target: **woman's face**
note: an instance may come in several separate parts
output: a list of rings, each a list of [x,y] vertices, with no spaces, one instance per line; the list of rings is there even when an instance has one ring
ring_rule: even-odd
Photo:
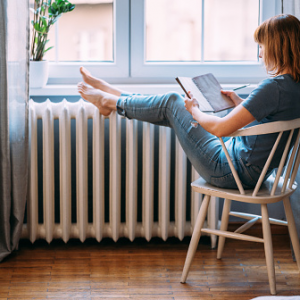
[[[259,45],[259,58],[264,59],[264,45],[260,44]]]
[[[265,56],[265,46],[263,44],[259,44],[259,59],[260,57],[265,65],[264,54]],[[276,68],[273,62],[269,60],[271,59],[269,57],[268,65],[266,65],[267,71],[273,70],[272,71],[276,70]]]

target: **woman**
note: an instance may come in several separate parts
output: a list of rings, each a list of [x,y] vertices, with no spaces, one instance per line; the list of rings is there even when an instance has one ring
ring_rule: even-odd
[[[85,83],[78,83],[78,90],[83,98],[98,107],[100,113],[107,116],[113,111],[117,111],[120,115],[173,128],[182,146],[193,166],[206,181],[216,186],[228,188],[236,188],[235,181],[218,138],[228,135],[245,126],[290,119],[300,118],[300,21],[292,15],[278,15],[263,22],[255,31],[254,38],[260,47],[259,57],[263,59],[266,69],[273,77],[262,81],[254,91],[244,100],[232,91],[222,91],[222,93],[230,97],[235,104],[235,108],[227,115],[221,118],[217,116],[206,114],[200,111],[196,99],[191,95],[191,99],[187,98],[183,99],[179,94],[171,92],[163,95],[157,95],[145,96],[126,93],[112,86],[103,80],[94,78],[85,68],[79,68]],[[276,137],[273,133],[269,135],[231,138],[226,141],[226,146],[235,166],[244,188],[254,187]],[[288,133],[284,135],[270,167],[270,172],[277,164],[281,157],[283,148],[286,142]],[[195,128],[190,124],[193,119],[201,125]]]

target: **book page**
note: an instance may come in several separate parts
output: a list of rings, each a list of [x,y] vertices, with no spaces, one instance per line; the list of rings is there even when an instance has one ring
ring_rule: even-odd
[[[194,98],[196,98],[199,104],[199,108],[201,111],[208,112],[215,111],[206,99],[201,92],[197,87],[193,81],[192,78],[186,77],[178,77],[179,81],[180,80],[182,87],[186,93],[189,91],[191,92]]]
[[[220,111],[234,107],[234,103],[233,102],[228,96],[221,94],[221,89],[222,89],[219,83],[213,74],[209,73],[208,74],[202,75],[192,78],[192,80],[199,89],[210,104],[213,109],[213,111],[217,112]]]

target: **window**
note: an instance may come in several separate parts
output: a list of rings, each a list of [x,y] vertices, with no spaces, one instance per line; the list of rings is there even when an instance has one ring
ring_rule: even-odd
[[[222,82],[257,82],[266,76],[265,71],[258,59],[258,48],[253,39],[253,32],[260,22],[280,12],[280,0],[269,1],[263,0],[143,0],[71,0],[76,6],[75,10],[62,16],[52,30],[49,36],[51,43],[55,46],[47,55],[50,62],[50,83],[75,83],[81,78],[78,69],[80,65],[86,66],[91,72],[97,76],[108,79],[112,82],[137,83],[141,82],[150,83],[156,82],[165,83],[174,83],[174,76],[194,76],[204,73],[212,72]]]
[[[223,62],[226,61],[258,61],[257,50],[257,46],[253,39],[253,33],[259,23],[259,0],[210,0],[206,1],[192,0],[145,0],[145,62],[166,61],[196,62],[215,61]]]
[[[114,60],[113,45],[113,0],[70,0],[76,5],[72,13],[64,14],[58,21],[55,27],[50,31],[50,41],[55,48],[56,51],[50,51],[46,54],[46,58],[50,61],[63,62],[74,62],[78,61],[89,62],[95,61],[100,62],[111,62]],[[57,45],[54,44],[57,40]]]
[[[72,12],[64,14],[53,27],[49,36],[50,41],[48,46],[55,45],[54,49],[48,52],[46,57],[50,62],[49,79],[48,83],[77,83],[80,79],[79,66],[84,65],[96,76],[108,78],[124,78],[129,77],[129,0],[69,0],[77,6]]]
[[[200,0],[196,1],[188,0],[181,1],[163,0],[131,0],[131,25],[131,76],[153,78],[159,77],[166,78],[173,78],[177,76],[192,76],[212,72],[222,83],[243,82],[256,83],[266,76],[265,71],[258,59],[258,50],[256,45],[251,41],[255,27],[265,19],[280,13],[280,0],[269,1],[265,0]],[[195,35],[183,35],[180,28],[181,42],[177,40],[178,46],[191,48],[189,41],[196,42],[193,46],[196,52],[192,58],[187,57],[182,61],[165,60],[151,57],[147,48],[147,38],[149,42],[152,34],[150,26],[148,32],[144,24],[151,25],[151,17],[147,15],[147,10],[151,9],[151,3],[156,2],[156,14],[153,18],[157,20],[165,19],[173,23],[174,14],[177,18],[174,23],[178,25],[181,19],[182,27],[185,27],[189,34],[194,31]],[[243,40],[239,36],[235,36],[237,26],[244,26],[243,30],[239,34],[247,39],[237,56],[234,52],[238,49],[232,48],[232,41]],[[245,49],[248,43],[252,43],[251,50],[247,56],[243,57]],[[172,40],[174,28],[171,28],[170,32],[165,35],[165,40]],[[164,9],[165,5],[169,11],[165,16],[160,15]],[[201,26],[196,19],[193,14],[198,14],[201,21]],[[161,35],[167,29],[157,28]],[[167,50],[174,55],[174,46]],[[187,20],[183,17],[188,13],[192,16]],[[156,46],[162,48],[168,46],[161,46],[158,41]],[[229,22],[225,19],[227,15]]]

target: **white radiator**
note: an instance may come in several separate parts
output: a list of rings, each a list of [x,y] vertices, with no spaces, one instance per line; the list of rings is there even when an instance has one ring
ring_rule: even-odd
[[[128,237],[131,241],[138,237],[143,237],[149,240],[153,237],[161,237],[164,241],[169,237],[177,237],[181,240],[192,233],[193,227],[202,199],[201,195],[191,192],[191,199],[187,199],[187,189],[190,189],[190,182],[187,182],[187,171],[192,172],[189,180],[194,181],[199,175],[193,168],[188,168],[187,158],[176,138],[174,162],[171,162],[171,142],[172,132],[170,128],[162,127],[156,128],[151,124],[125,119],[114,113],[106,120],[93,105],[82,100],[73,104],[64,100],[59,103],[53,103],[48,100],[43,103],[37,103],[30,100],[29,105],[30,150],[29,189],[27,208],[27,221],[23,227],[22,238],[28,238],[33,242],[38,239],[46,239],[49,243],[54,239],[62,239],[66,242],[71,238],[79,238],[82,242],[87,238],[94,238],[98,241],[105,237],[109,237],[116,241],[121,237]],[[76,123],[76,186],[71,184],[71,124],[73,118]],[[58,119],[59,151],[59,172],[54,170],[54,119]],[[218,220],[218,207],[216,199],[212,199],[206,227],[216,228]],[[42,172],[38,164],[38,126],[38,119],[42,120],[42,157]],[[88,217],[88,182],[92,187],[92,223]],[[88,143],[88,119],[92,119],[92,142]],[[59,181],[59,204],[55,198],[55,180]],[[125,190],[121,188],[121,166],[127,166],[122,179],[125,182]],[[88,167],[88,153],[92,153],[92,171]],[[72,201],[72,192],[76,188],[76,206]],[[38,191],[41,180],[43,185],[42,200]],[[121,220],[121,206],[124,211],[125,220]],[[72,221],[75,206],[76,222]],[[59,211],[59,223],[54,217]],[[212,247],[215,247],[215,238],[212,238]],[[87,180],[91,173],[92,183]],[[154,165],[158,159],[156,173]],[[142,145],[138,152],[138,142]],[[107,159],[106,151],[109,151],[109,159]],[[186,202],[190,203],[188,212]],[[127,155],[120,155],[123,150]],[[154,210],[157,216],[154,221]],[[154,190],[155,184],[157,188],[156,194]],[[176,164],[171,169],[171,163]],[[138,212],[138,205],[142,206]],[[170,222],[171,212],[173,217]]]

